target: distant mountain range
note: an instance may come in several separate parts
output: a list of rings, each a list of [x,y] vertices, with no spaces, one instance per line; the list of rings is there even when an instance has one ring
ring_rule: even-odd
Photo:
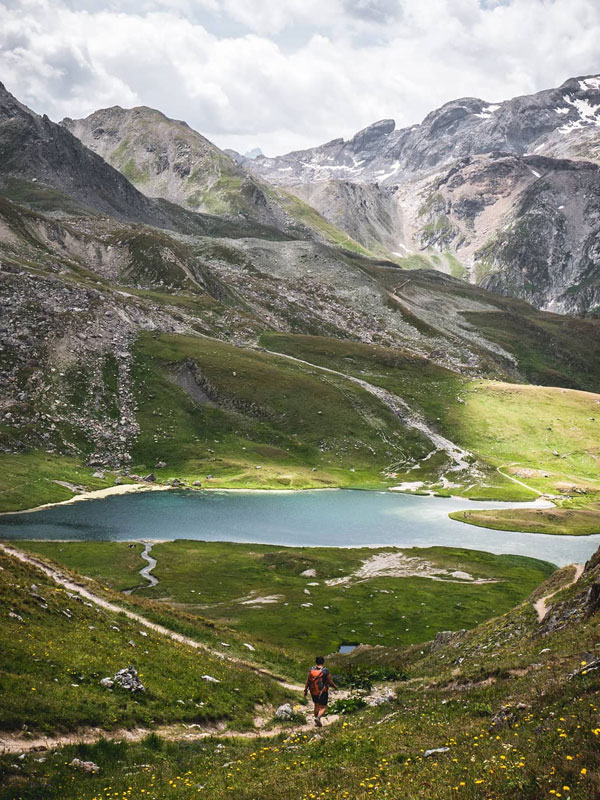
[[[570,79],[557,88],[495,104],[471,97],[453,101],[430,113],[421,124],[396,130],[394,120],[382,120],[362,130],[349,140],[337,139],[318,147],[273,158],[259,157],[244,165],[258,176],[278,186],[284,186],[316,207],[327,219],[370,248],[380,245],[407,267],[430,266],[500,292],[526,299],[539,307],[567,313],[591,313],[600,306],[600,169],[600,75]]]

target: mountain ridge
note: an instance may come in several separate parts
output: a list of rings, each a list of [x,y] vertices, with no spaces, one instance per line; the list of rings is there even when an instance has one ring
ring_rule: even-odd
[[[246,165],[248,170],[310,201],[322,215],[373,250],[380,244],[394,260],[406,268],[429,267],[530,302],[542,309],[577,314],[597,314],[600,307],[600,271],[594,243],[600,238],[600,215],[597,210],[600,190],[600,75],[570,78],[559,87],[494,104],[468,97],[451,101],[429,113],[420,124],[396,130],[394,120],[379,120],[346,140],[338,138],[319,146],[273,158],[259,157]],[[561,200],[544,218],[542,239],[553,244],[544,250],[538,219],[548,207],[548,184]],[[590,199],[585,206],[579,201],[582,196]]]

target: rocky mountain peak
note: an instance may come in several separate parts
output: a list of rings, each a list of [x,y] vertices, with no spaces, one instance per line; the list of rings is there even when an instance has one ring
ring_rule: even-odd
[[[358,152],[373,145],[373,144],[378,143],[381,139],[394,131],[396,125],[394,119],[382,119],[362,129],[355,134],[350,141],[350,143],[355,151]]]

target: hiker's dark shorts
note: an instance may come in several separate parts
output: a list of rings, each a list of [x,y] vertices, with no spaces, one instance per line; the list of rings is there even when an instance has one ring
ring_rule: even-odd
[[[326,706],[328,703],[328,691],[324,691],[317,695],[311,694],[311,696],[313,703],[322,706]]]

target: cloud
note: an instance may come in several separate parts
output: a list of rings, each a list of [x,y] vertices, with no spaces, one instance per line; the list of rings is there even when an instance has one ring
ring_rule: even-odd
[[[494,101],[555,85],[573,75],[600,72],[600,4],[592,0],[354,0],[169,0],[11,0],[0,3],[0,76],[10,90],[31,107],[56,119],[82,116],[107,105],[150,105],[187,122],[222,146],[232,146],[243,151],[258,145],[271,154],[320,143],[340,135],[346,136],[382,117],[395,117],[399,125],[411,125],[444,101],[467,95]]]

